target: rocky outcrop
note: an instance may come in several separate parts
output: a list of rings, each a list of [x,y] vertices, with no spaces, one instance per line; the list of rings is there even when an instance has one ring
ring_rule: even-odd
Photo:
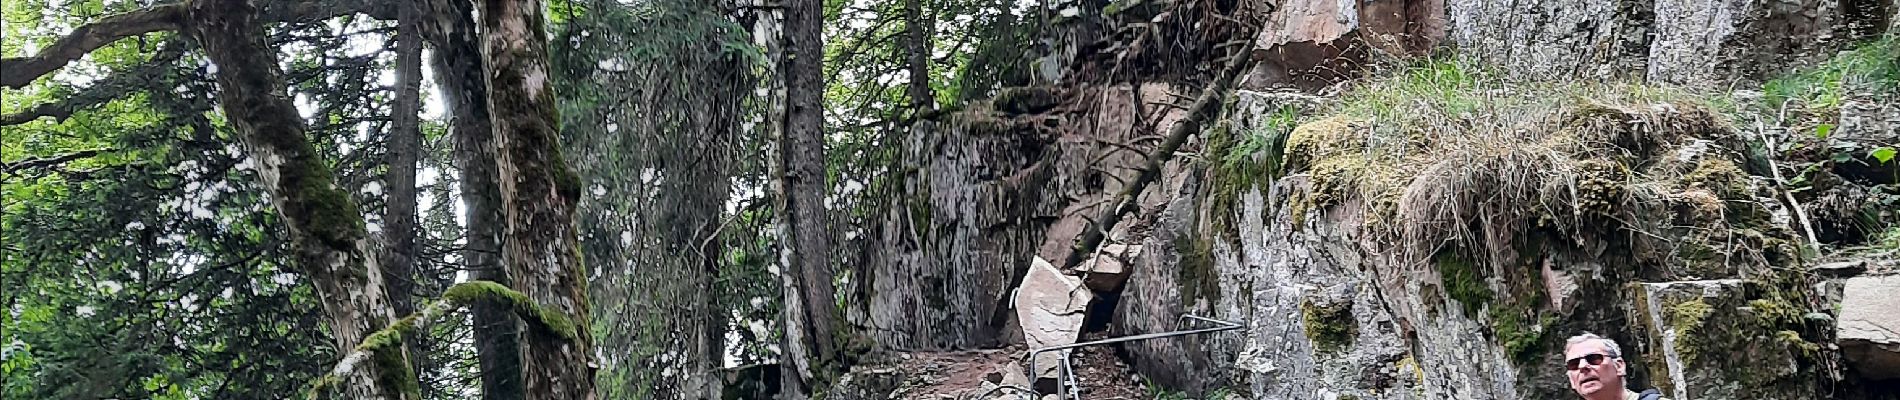
[[[1178,109],[1165,106],[1174,99],[1168,84],[1148,84],[1138,87],[1118,85],[1073,92],[1049,88],[1011,89],[999,105],[980,103],[940,121],[925,121],[914,127],[903,148],[903,168],[887,178],[900,194],[870,218],[869,229],[844,236],[845,247],[857,250],[845,258],[858,277],[850,296],[864,300],[847,309],[848,316],[882,346],[898,349],[968,349],[1022,342],[1021,334],[1007,331],[1017,325],[1009,296],[1029,270],[1032,259],[1067,260],[1076,237],[1108,204],[1107,200],[1138,175],[1146,157],[1135,144],[1151,147],[1150,126],[1167,127],[1183,115]],[[1145,208],[1167,198],[1143,197]],[[1090,99],[1088,104],[1076,104],[1077,99]]]
[[[851,296],[862,299],[846,311],[879,345],[899,349],[966,349],[995,346],[1006,342],[996,315],[1008,312],[1008,294],[1029,264],[1048,225],[1036,217],[1060,211],[1060,202],[1042,200],[1042,193],[1060,188],[1060,183],[1048,181],[1054,171],[1042,160],[1062,156],[1044,137],[1006,116],[981,119],[920,123],[904,148],[904,165],[912,166],[890,180],[906,195],[895,198],[866,230],[845,235],[843,247],[856,250],[845,258],[857,276]]]
[[[1540,78],[1642,78],[1655,82],[1716,86],[1737,80],[1758,82],[1795,65],[1824,59],[1842,44],[1879,34],[1900,6],[1867,0],[1785,0],[1753,2],[1720,0],[1566,0],[1535,2],[1482,0],[1345,1],[1299,0],[1283,2],[1257,39],[1262,63],[1254,77],[1255,87],[1276,84],[1312,89],[1353,76],[1373,61],[1423,54],[1440,41],[1455,47],[1457,52],[1513,75]]]
[[[1807,398],[1817,392],[1816,380],[1802,372],[1804,355],[1819,351],[1820,345],[1803,340],[1799,332],[1781,329],[1779,318],[1802,318],[1792,306],[1759,299],[1751,301],[1747,282],[1739,279],[1633,284],[1635,308],[1632,317],[1644,327],[1645,365],[1651,370],[1651,383],[1673,398]],[[1733,364],[1738,360],[1751,360],[1747,368],[1738,368]]]
[[[1267,16],[1266,24],[1256,41],[1254,58],[1259,62],[1249,79],[1255,88],[1271,83],[1289,84],[1311,90],[1354,77],[1363,64],[1375,58],[1409,57],[1424,54],[1445,36],[1444,0],[1373,1],[1367,0],[1291,0],[1275,2],[1279,9]]]
[[[1880,98],[1885,96],[1857,96],[1843,100],[1839,112],[1839,124],[1830,136],[1833,140],[1832,146],[1842,152],[1855,156],[1855,162],[1843,162],[1835,164],[1835,173],[1847,178],[1877,184],[1900,184],[1900,157],[1890,153],[1885,160],[1877,158],[1872,154],[1878,148],[1900,146],[1900,98]]]
[[[1078,265],[1042,265],[1033,260],[1069,260],[1076,238],[1140,169],[1156,135],[1180,117],[1167,104],[1179,93],[1165,83],[1006,91],[1004,98],[915,128],[891,183],[900,189],[875,228],[851,237],[861,299],[851,317],[887,348],[952,349],[1015,343],[1032,347],[1182,329],[1182,313],[1244,322],[1243,331],[1132,342],[1115,346],[1142,379],[1193,395],[1231,389],[1252,398],[1469,399],[1558,398],[1568,395],[1560,357],[1565,337],[1591,331],[1623,344],[1633,386],[1661,387],[1673,398],[1813,398],[1839,394],[1829,299],[1800,265],[1798,218],[1746,134],[1697,101],[1622,98],[1601,92],[1549,94],[1567,101],[1481,104],[1430,118],[1445,126],[1416,126],[1349,115],[1284,117],[1328,108],[1335,98],[1239,90],[1224,107],[1225,121],[1194,136],[1154,183],[1138,196],[1138,210],[1106,232],[1105,246]],[[1896,10],[1857,0],[1793,0],[1765,3],[1701,0],[1502,2],[1492,0],[1286,2],[1256,39],[1263,62],[1243,88],[1288,84],[1311,89],[1354,74],[1340,70],[1387,55],[1416,56],[1441,43],[1510,75],[1559,79],[1630,78],[1695,85],[1757,79],[1856,35],[1867,10]],[[1880,101],[1862,106],[1848,96],[1836,132],[1842,142],[1894,131]],[[1401,98],[1371,106],[1397,108],[1483,99]],[[1743,371],[1722,363],[1737,358],[1772,361]],[[1526,96],[1515,88],[1497,88],[1472,97]],[[1037,360],[1043,377],[1055,359]],[[1421,111],[1376,109],[1382,115]]]
[[[1854,36],[1849,25],[1867,22],[1849,20],[1842,7],[1857,0],[1786,0],[1755,2],[1711,0],[1655,0],[1651,13],[1650,31],[1654,38],[1649,46],[1646,75],[1650,81],[1684,84],[1714,85],[1732,78],[1760,81],[1800,61],[1824,60],[1841,41]]]
[[[1792,231],[1767,221],[1761,185],[1730,166],[1744,162],[1732,134],[1703,111],[1685,105],[1586,103],[1549,115],[1552,125],[1532,125],[1546,142],[1492,145],[1565,155],[1557,159],[1460,158],[1458,147],[1421,150],[1438,163],[1383,158],[1336,164],[1332,158],[1361,156],[1372,125],[1325,118],[1293,130],[1282,155],[1248,157],[1288,160],[1289,176],[1250,181],[1190,173],[1168,190],[1176,198],[1144,215],[1146,256],[1134,263],[1113,323],[1120,333],[1171,330],[1162,317],[1187,312],[1243,320],[1250,328],[1245,335],[1124,345],[1137,372],[1178,389],[1244,388],[1255,398],[1555,398],[1566,395],[1560,345],[1567,336],[1590,331],[1624,343],[1636,386],[1662,386],[1700,398],[1797,398],[1814,396],[1819,378],[1815,333],[1804,321],[1803,290],[1751,291],[1741,284],[1643,283],[1645,279],[1678,277],[1782,279],[1763,274],[1788,266]],[[1656,339],[1682,325],[1653,329],[1650,300],[1665,308],[1700,300],[1722,313],[1698,322],[1714,327],[1679,342]],[[1539,186],[1575,187],[1579,192],[1549,192],[1567,200],[1549,203],[1534,193],[1472,197],[1457,193]],[[1770,358],[1778,365],[1738,374],[1708,363],[1730,356]],[[1604,135],[1603,147],[1547,148],[1565,135]],[[1278,99],[1242,92],[1235,110],[1276,109],[1249,104]],[[1236,114],[1234,131],[1257,131],[1270,121]],[[1431,226],[1470,225],[1470,236],[1432,236]],[[1593,214],[1625,216],[1578,225],[1560,220]],[[1536,204],[1558,204],[1557,221],[1535,215],[1552,211]],[[1622,126],[1647,126],[1640,137],[1625,136]],[[1409,246],[1413,237],[1439,238],[1422,248]],[[1593,194],[1642,192],[1636,200]],[[1489,196],[1518,196],[1499,204],[1478,201]],[[1213,279],[1196,280],[1200,268],[1212,268]],[[1618,172],[1619,178],[1592,178],[1593,174]],[[1238,190],[1201,187],[1237,183]],[[1626,231],[1651,232],[1655,237],[1618,234]],[[1670,352],[1700,354],[1702,358],[1663,355]],[[1608,198],[1595,203],[1570,198]],[[1395,187],[1365,180],[1396,181]],[[1445,178],[1457,185],[1435,186]]]
[[[1838,334],[1844,356],[1853,363],[1854,369],[1867,378],[1879,380],[1900,378],[1900,294],[1900,275],[1853,277],[1846,281],[1839,319]]]

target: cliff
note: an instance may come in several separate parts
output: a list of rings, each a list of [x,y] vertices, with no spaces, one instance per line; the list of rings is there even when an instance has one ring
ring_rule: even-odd
[[[1061,38],[1102,38],[1050,56],[1072,67],[1044,76],[1049,85],[1013,90],[912,130],[887,211],[847,239],[854,276],[847,314],[884,351],[916,352],[1046,345],[1047,331],[1067,329],[1068,342],[1176,330],[1182,313],[1240,322],[1241,330],[1111,345],[1120,359],[1149,385],[1198,396],[1219,393],[1249,398],[1563,398],[1567,392],[1561,354],[1566,337],[1590,331],[1622,343],[1634,386],[1657,387],[1675,399],[1895,398],[1892,370],[1900,345],[1889,294],[1900,271],[1900,170],[1891,150],[1900,144],[1900,47],[1892,37],[1900,2],[1811,0],[1736,2],[1686,0],[1509,2],[1424,0],[1393,2],[1180,2],[1086,11]],[[1072,326],[1025,318],[1017,306],[1046,288],[1030,270],[1039,258],[1088,287],[1087,301],[1044,314],[1085,316]],[[1225,55],[1244,46],[1249,68],[1232,88],[1217,84]],[[846,385],[851,397],[906,397],[898,387],[928,380],[892,378],[884,389]],[[1197,127],[1158,169],[1147,164],[1179,124]],[[1190,103],[1209,89],[1222,101],[1203,121]],[[1125,191],[1136,197],[1117,224],[1100,224]],[[1004,365],[977,392],[999,386],[1022,365]],[[1092,228],[1105,239],[1101,246],[1077,246]]]

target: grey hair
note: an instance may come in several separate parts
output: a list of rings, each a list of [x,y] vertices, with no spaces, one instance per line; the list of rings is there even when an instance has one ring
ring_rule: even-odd
[[[1611,357],[1621,358],[1621,353],[1619,345],[1613,340],[1599,336],[1589,332],[1584,332],[1582,334],[1568,338],[1566,348],[1570,346],[1591,340],[1597,340],[1602,342]]]

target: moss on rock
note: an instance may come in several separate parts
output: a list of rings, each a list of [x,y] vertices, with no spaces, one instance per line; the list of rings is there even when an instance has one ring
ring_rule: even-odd
[[[1501,314],[1492,322],[1499,341],[1503,343],[1507,354],[1520,363],[1528,363],[1546,354],[1545,336],[1547,331],[1555,327],[1557,320],[1551,316],[1530,316],[1514,312]]]
[[[1274,139],[1260,137],[1252,133],[1238,131],[1230,120],[1221,120],[1203,134],[1207,139],[1207,146],[1204,151],[1203,159],[1213,163],[1210,167],[1212,185],[1209,190],[1209,222],[1215,234],[1226,236],[1232,243],[1239,244],[1238,217],[1242,195],[1277,177],[1275,155],[1278,151],[1270,141]],[[1256,151],[1268,157],[1264,161],[1256,156]]]
[[[1336,115],[1302,124],[1292,130],[1285,140],[1285,157],[1283,169],[1289,171],[1302,169],[1322,160],[1338,155],[1351,153],[1363,148],[1363,139],[1354,136],[1354,122],[1346,117]]]
[[[1435,260],[1446,295],[1461,304],[1468,315],[1477,315],[1484,306],[1491,302],[1495,295],[1487,283],[1482,273],[1477,270],[1478,266],[1452,251],[1440,251]]]
[[[1682,302],[1669,306],[1665,309],[1665,319],[1670,329],[1676,332],[1678,353],[1685,362],[1693,362],[1698,355],[1696,343],[1705,335],[1700,331],[1708,317],[1715,310],[1712,306],[1703,300],[1697,299]]]
[[[1323,304],[1316,302],[1310,297],[1301,303],[1302,319],[1306,336],[1314,343],[1315,348],[1321,351],[1337,351],[1351,344],[1357,328],[1350,299],[1338,302]]]
[[[1175,249],[1180,255],[1176,280],[1181,301],[1189,306],[1198,298],[1206,298],[1211,303],[1218,303],[1221,297],[1218,273],[1215,268],[1212,250],[1212,240],[1196,239],[1182,234],[1174,239]]]
[[[1751,197],[1748,184],[1748,176],[1735,164],[1727,160],[1710,158],[1702,160],[1695,169],[1685,175],[1682,180],[1685,186],[1707,190],[1724,200],[1736,200]]]
[[[1598,159],[1582,160],[1578,164],[1581,170],[1577,184],[1577,208],[1587,215],[1610,216],[1624,206],[1624,198],[1628,195],[1627,183],[1630,176],[1628,169],[1621,164],[1613,161]]]

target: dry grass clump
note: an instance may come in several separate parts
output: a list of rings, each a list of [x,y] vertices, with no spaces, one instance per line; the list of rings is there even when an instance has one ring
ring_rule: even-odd
[[[1286,171],[1307,171],[1313,184],[1310,195],[1292,200],[1295,211],[1362,201],[1368,219],[1363,228],[1371,234],[1397,240],[1409,260],[1424,262],[1449,243],[1465,249],[1488,249],[1491,262],[1502,263],[1514,256],[1511,239],[1537,228],[1580,238],[1619,229],[1642,229],[1641,221],[1668,220],[1676,202],[1695,202],[1702,197],[1678,195],[1684,190],[1697,189],[1721,199],[1745,197],[1747,176],[1738,169],[1741,143],[1726,122],[1688,93],[1628,84],[1514,82],[1458,62],[1434,61],[1353,89],[1329,110],[1332,115],[1300,126],[1287,138]]]

